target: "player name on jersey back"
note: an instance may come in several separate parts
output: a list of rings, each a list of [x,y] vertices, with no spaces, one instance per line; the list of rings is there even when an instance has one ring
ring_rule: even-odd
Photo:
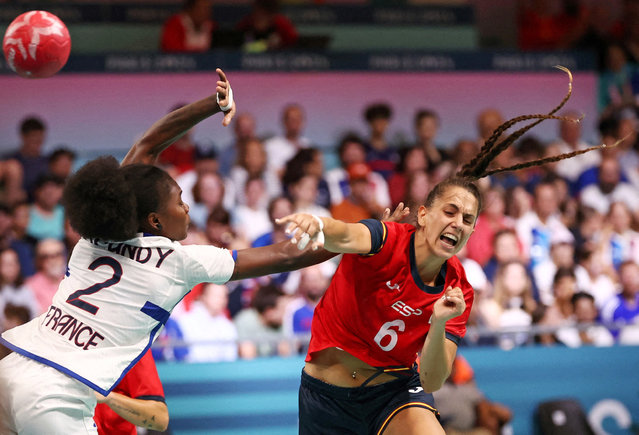
[[[142,264],[149,262],[153,258],[156,262],[154,267],[159,268],[167,257],[174,252],[174,249],[169,249],[165,252],[159,247],[152,248],[132,245],[121,242],[112,242],[102,241],[98,239],[90,239],[91,243],[99,247],[128,258]]]

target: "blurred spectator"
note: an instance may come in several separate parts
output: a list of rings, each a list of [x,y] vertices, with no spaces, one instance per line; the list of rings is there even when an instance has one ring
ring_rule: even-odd
[[[607,214],[610,208],[611,203],[617,201],[624,202],[634,214],[639,211],[639,191],[630,184],[621,180],[621,170],[619,162],[616,157],[607,155],[602,158],[598,171],[598,180],[597,184],[592,184],[584,188],[579,195],[580,200],[583,204],[594,208],[603,214]]]
[[[215,246],[228,249],[242,249],[248,247],[249,243],[239,235],[234,232],[231,226],[230,215],[226,209],[221,206],[216,206],[209,214],[206,222],[205,231],[206,236],[209,243]]]
[[[566,49],[572,46],[585,30],[587,15],[587,9],[581,6],[578,0],[564,0],[560,1],[546,0],[519,0],[519,11],[517,20],[518,26],[518,45],[521,50],[557,50]]]
[[[525,259],[521,252],[520,244],[514,229],[506,228],[496,232],[492,240],[492,250],[493,254],[484,267],[484,271],[489,281],[494,282],[495,277],[498,269],[505,264],[511,261],[525,261]]]
[[[33,199],[33,192],[37,181],[40,177],[48,172],[48,158],[42,154],[42,148],[46,135],[46,125],[40,118],[33,116],[24,119],[20,124],[19,130],[21,143],[18,150],[10,153],[4,156],[5,159],[14,159],[18,161],[22,167],[23,179],[23,188],[26,192],[29,200]]]
[[[585,246],[590,249],[592,249],[594,245],[600,243],[604,226],[604,216],[595,209],[590,207],[579,204],[577,210],[575,223],[571,231],[575,238],[575,245],[578,250]]]
[[[629,62],[628,56],[622,45],[618,43],[609,43],[605,49],[604,56],[604,69],[599,78],[599,112],[608,111],[621,106],[634,103],[635,99],[635,92],[639,92],[638,90],[633,89],[633,83],[639,79],[639,69],[636,64]]]
[[[246,204],[246,197],[245,193],[247,180],[250,178],[259,178],[263,180],[265,187],[265,194],[264,201],[260,205],[265,207],[270,199],[280,194],[282,189],[280,179],[272,172],[267,170],[267,154],[263,143],[255,138],[248,139],[238,150],[237,162],[233,166],[230,171],[229,177],[235,189],[236,193],[235,204]]]
[[[483,144],[504,121],[502,114],[497,108],[486,108],[479,112],[476,119],[476,126],[478,137],[477,141],[479,146],[483,145]]]
[[[232,211],[232,225],[234,232],[251,243],[258,237],[271,230],[272,226],[267,210],[268,197],[263,179],[258,177],[251,177],[246,181],[245,190],[246,203],[237,205]]]
[[[591,247],[584,245],[577,252],[577,258],[578,264],[575,268],[575,273],[579,289],[588,293],[594,297],[595,303],[599,310],[616,294],[616,284],[615,286],[616,275],[610,265],[603,261],[603,256],[599,247]]]
[[[172,177],[176,178],[186,172],[194,169],[196,154],[198,151],[197,147],[192,138],[192,130],[187,130],[183,135],[173,142],[170,146],[160,153],[158,160],[158,164],[169,173]],[[183,103],[179,103],[171,108],[169,113],[177,110],[186,105]]]
[[[224,181],[220,174],[213,172],[205,172],[199,174],[192,191],[193,193],[193,202],[189,204],[189,214],[192,222],[200,228],[205,228],[207,219],[209,215],[215,208],[220,207],[226,208],[224,204],[225,186]]]
[[[384,207],[377,204],[371,191],[368,178],[371,171],[366,163],[354,163],[347,168],[350,182],[350,195],[344,199],[341,203],[331,207],[331,215],[335,218],[347,222],[357,222],[363,219],[370,219],[368,218],[380,219],[384,211]]]
[[[10,206],[21,201],[26,200],[26,192],[23,187],[24,174],[22,165],[17,160],[13,159],[4,160],[0,159],[0,200]]]
[[[595,324],[598,320],[598,312],[594,298],[591,294],[583,292],[579,292],[574,294],[571,299],[574,315],[574,319],[571,326],[562,327],[557,331],[556,336],[559,342],[569,347],[579,347],[583,345],[604,346],[612,346],[615,340],[609,330],[604,326]]]
[[[49,173],[58,178],[66,181],[73,171],[73,167],[76,157],[76,153],[65,147],[58,147],[48,156],[49,169]]]
[[[243,18],[236,26],[236,29],[244,33],[244,50],[251,52],[260,52],[294,47],[297,42],[299,37],[298,33],[293,24],[288,18],[279,11],[279,2],[276,0],[254,0],[251,13]]]
[[[284,188],[291,200],[295,213],[303,213],[314,214],[320,216],[331,216],[330,211],[321,206],[317,205],[317,201],[319,178],[315,175],[299,173],[294,176],[296,177],[289,180],[284,180]]]
[[[256,135],[256,121],[252,114],[247,112],[243,112],[235,115],[233,123],[234,126],[233,131],[234,137],[232,142],[219,151],[219,171],[225,176],[229,176],[231,169],[237,164],[238,156],[238,152],[251,140],[259,140]]]
[[[434,110],[426,109],[420,109],[415,113],[414,122],[414,127],[416,139],[415,147],[422,149],[426,158],[427,163],[427,167],[433,167],[441,163],[447,157],[445,152],[440,148],[436,142],[436,138],[440,127],[440,120],[439,116]]]
[[[504,427],[512,418],[512,411],[505,405],[490,401],[479,388],[475,381],[473,371],[469,363],[458,353],[452,365],[452,372],[442,387],[433,393],[439,411],[441,415],[441,422],[447,435],[496,435],[504,433]]]
[[[610,207],[606,221],[609,226],[606,232],[609,238],[609,242],[604,245],[604,254],[608,264],[612,264],[617,270],[624,261],[632,261],[639,262],[639,232],[632,229],[635,219],[627,205],[623,202],[613,202]]]
[[[549,258],[551,241],[553,238],[557,239],[572,240],[573,236],[560,220],[557,188],[551,180],[544,180],[536,186],[534,193],[533,209],[518,219],[516,223],[516,229],[519,240],[522,244],[524,252],[530,253],[530,266],[534,267]]]
[[[603,322],[609,325],[616,325],[610,330],[618,340],[620,336],[619,326],[636,324],[639,323],[639,265],[632,261],[625,261],[621,266],[619,270],[620,284],[620,289],[619,293],[605,304],[601,312],[601,317]],[[639,331],[635,328],[628,330],[632,331],[633,337],[628,333],[625,334],[624,339],[635,344],[639,343]]]
[[[211,0],[185,0],[180,12],[171,16],[163,25],[160,43],[160,49],[164,52],[204,52],[209,50],[211,46],[212,32],[216,28],[216,24],[212,19]]]
[[[366,151],[362,139],[354,133],[347,133],[341,139],[338,146],[338,155],[340,163],[340,167],[332,169],[327,172],[325,177],[329,187],[331,201],[333,205],[338,204],[346,197],[350,194],[350,184],[348,176],[347,169],[352,163],[366,163]],[[369,176],[370,188],[372,189],[376,202],[386,207],[390,207],[391,203],[388,186],[384,178],[379,174],[375,172],[371,172]]]
[[[300,104],[294,103],[289,103],[282,110],[281,120],[283,129],[283,135],[273,137],[264,141],[268,162],[267,166],[269,170],[281,178],[283,175],[286,163],[295,156],[299,150],[311,146],[310,140],[302,135],[306,122],[306,117],[304,109]]]
[[[184,337],[178,323],[173,317],[169,317],[164,327],[160,332],[151,350],[155,361],[184,361],[188,353],[188,348],[180,343],[184,341]]]
[[[299,336],[307,341],[310,337],[313,314],[315,308],[328,286],[330,279],[324,271],[327,266],[320,264],[304,268],[300,270],[300,279],[296,294],[297,298],[291,301],[286,307],[283,323],[285,334],[290,337]]]
[[[541,303],[545,305],[551,305],[554,299],[553,292],[553,277],[559,268],[565,268],[574,269],[575,265],[574,260],[575,253],[574,251],[573,236],[567,237],[564,235],[551,236],[549,258],[540,262],[532,267],[532,274],[538,293],[538,298]]]
[[[228,290],[227,286],[209,283],[204,285],[199,299],[193,302],[190,310],[179,317],[178,322],[183,333],[183,338],[189,345],[187,361],[192,362],[207,362],[234,361],[238,358],[237,333],[235,325],[229,318],[227,314]]]
[[[399,157],[396,149],[392,147],[388,141],[387,134],[388,128],[393,114],[391,106],[384,102],[377,102],[366,106],[363,116],[368,128],[368,137],[365,142],[366,156],[367,162],[373,171],[380,173],[387,181],[399,161]]]
[[[391,204],[395,206],[404,199],[406,192],[407,179],[413,172],[420,171],[428,171],[429,165],[426,154],[423,148],[419,147],[413,147],[409,148],[402,148],[398,150],[399,162],[396,169],[388,179],[388,188],[391,199]]]
[[[24,278],[20,269],[20,265],[17,253],[12,248],[7,248],[0,251],[0,323],[2,323],[4,307],[9,304],[26,307],[29,312],[29,320],[40,313],[40,307],[31,289],[24,285]]]
[[[37,272],[26,280],[25,284],[33,293],[38,303],[38,315],[46,311],[50,305],[54,295],[58,289],[59,284],[64,276],[66,269],[66,257],[64,249],[64,245],[61,241],[54,239],[44,239],[39,241],[36,247],[36,266]]]
[[[28,238],[28,240],[18,238],[14,230],[14,225],[13,212],[5,203],[0,203],[0,249],[12,248],[17,253],[22,269],[23,276],[31,276],[35,272],[35,268],[33,259],[34,255],[34,246],[35,240]],[[28,223],[28,207],[25,203],[24,207],[27,221]]]
[[[286,225],[276,224],[275,220],[291,214],[293,209],[290,200],[286,197],[281,196],[271,200],[268,207],[268,213],[272,226],[272,230],[263,234],[254,241],[251,246],[254,247],[259,247],[281,242],[289,238],[289,236],[285,233]]]
[[[52,238],[60,240],[64,240],[64,209],[60,202],[62,198],[64,184],[64,180],[54,175],[43,175],[37,180],[34,191],[34,201],[29,210],[29,223],[26,229],[28,235],[38,240]]]
[[[284,356],[290,355],[291,347],[285,336],[282,326],[284,311],[288,299],[278,287],[270,284],[260,286],[254,294],[251,304],[251,308],[242,309],[235,317],[233,321],[237,329],[239,341],[239,356],[244,359],[277,355]]]
[[[545,308],[539,319],[538,324],[543,327],[558,328],[566,326],[572,321],[572,317],[574,313],[572,301],[573,295],[578,292],[575,274],[572,269],[563,267],[558,269],[553,278],[553,289],[554,299],[553,303]],[[541,344],[550,345],[557,343],[556,334],[545,332],[539,335],[539,340]]]
[[[533,297],[532,284],[523,263],[512,261],[501,266],[498,270],[495,280],[493,298],[484,298],[479,309],[486,325],[494,330],[498,330],[502,328],[522,328],[529,327],[532,323],[532,314],[535,310],[537,305]],[[501,348],[508,349],[528,343],[528,336],[527,332],[501,333],[497,339]]]
[[[111,392],[106,397],[96,392],[97,402],[93,418],[97,427],[98,435],[125,434],[133,435],[137,434],[136,425],[148,430],[163,431],[167,429],[169,418],[168,408],[165,403],[164,392],[151,351],[149,350],[142,357],[125,375]]]
[[[29,308],[19,305],[14,305],[10,303],[3,307],[3,311],[0,317],[0,331],[5,331],[28,322],[30,318]],[[11,351],[0,343],[0,359],[11,353]]]
[[[481,266],[485,266],[493,255],[493,251],[492,247],[495,234],[499,231],[506,228],[514,228],[515,223],[513,219],[505,215],[506,204],[505,203],[505,194],[503,190],[499,188],[491,188],[483,193],[483,208],[476,222],[473,235],[469,240],[466,246],[468,253],[468,257],[478,262]]]
[[[319,149],[312,147],[298,150],[294,156],[286,162],[285,168],[282,179],[284,186],[284,194],[290,194],[286,188],[291,182],[303,176],[308,175],[314,176],[318,179],[317,192],[315,203],[320,206],[325,208],[329,208],[331,204],[330,192],[327,181],[324,178],[324,169],[323,156]]]
[[[419,207],[425,204],[427,196],[431,189],[431,185],[430,178],[427,171],[413,171],[408,177],[406,185],[406,191],[402,200],[403,200],[405,206],[409,207],[411,213],[402,221],[416,225],[417,213]]]
[[[588,148],[590,145],[582,139],[582,124],[578,121],[583,115],[575,111],[569,111],[562,114],[563,116],[576,121],[561,120],[559,124],[559,138],[558,142],[559,148],[559,153],[568,153]],[[556,173],[565,178],[571,182],[575,182],[581,173],[586,169],[598,165],[601,159],[599,152],[589,152],[572,158],[563,160],[557,163],[556,168]]]

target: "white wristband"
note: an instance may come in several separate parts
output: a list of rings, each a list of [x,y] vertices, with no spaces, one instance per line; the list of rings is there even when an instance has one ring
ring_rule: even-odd
[[[220,106],[220,102],[219,93],[216,93],[216,100],[219,107],[221,111],[225,112],[231,109],[233,104],[233,92],[231,87],[229,85],[228,92],[228,97],[229,103],[225,106]]]

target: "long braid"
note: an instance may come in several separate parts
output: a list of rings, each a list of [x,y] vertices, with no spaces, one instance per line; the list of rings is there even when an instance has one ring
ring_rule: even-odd
[[[613,148],[617,146],[628,138],[632,133],[618,140],[613,145],[602,144],[590,147],[585,149],[544,158],[518,164],[504,168],[498,168],[486,172],[484,176],[487,176],[502,172],[518,170],[534,166],[539,166],[548,163],[556,162],[589,152],[596,150]]]
[[[562,66],[555,67],[567,73],[569,78],[568,91],[562,100],[558,105],[545,115],[525,115],[514,118],[505,122],[498,127],[484,144],[480,150],[479,154],[474,158],[459,171],[458,176],[474,178],[482,178],[486,169],[495,157],[513,143],[513,142],[527,131],[547,119],[558,119],[567,120],[570,118],[557,118],[552,115],[561,109],[570,98],[572,91],[572,82],[573,78],[571,72],[566,68]],[[512,134],[495,146],[496,141],[507,129],[520,122],[531,119],[538,119],[538,120]]]

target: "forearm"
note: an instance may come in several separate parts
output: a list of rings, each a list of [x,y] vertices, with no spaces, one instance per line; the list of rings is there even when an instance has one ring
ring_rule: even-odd
[[[370,231],[362,224],[345,223],[345,222],[327,217],[321,217],[324,224],[323,232],[325,237],[324,248],[329,251],[337,253],[365,253],[370,252],[371,246],[371,242]]]
[[[263,247],[253,248],[238,251],[235,267],[231,280],[237,280],[259,276],[296,270],[302,268],[323,262],[337,255],[337,254],[321,249],[314,251],[308,247],[303,250],[299,250],[296,245],[287,240],[275,244]]]
[[[139,163],[153,164],[161,152],[183,135],[191,128],[201,121],[221,111],[217,103],[215,93],[213,95],[187,105],[169,113],[153,124],[143,135],[139,141],[135,143],[126,156],[122,163],[123,166],[128,164]]]
[[[445,326],[445,322],[438,322],[431,325],[422,350],[420,361],[420,379],[422,386],[426,392],[431,392],[439,390],[450,374],[453,361],[450,356],[446,345]]]
[[[158,431],[165,431],[168,426],[169,416],[166,404],[153,400],[149,400],[135,399],[118,393],[112,392],[108,396],[105,402],[109,407],[121,417],[137,426]]]

